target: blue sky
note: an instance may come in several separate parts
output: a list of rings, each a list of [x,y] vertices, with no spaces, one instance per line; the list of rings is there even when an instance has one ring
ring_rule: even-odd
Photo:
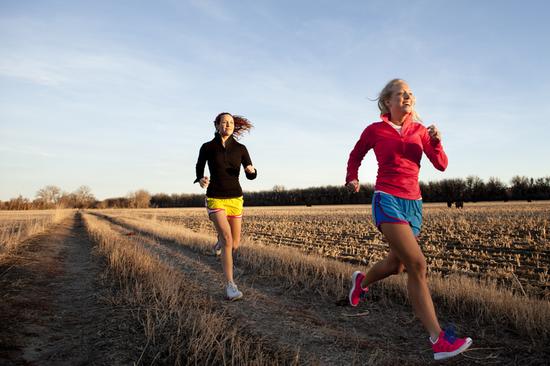
[[[516,174],[537,177],[550,175],[550,120],[550,26],[547,18],[550,8],[546,1],[260,1],[0,1],[0,201],[20,195],[32,198],[40,187],[53,183],[68,192],[87,184],[98,199],[123,195],[142,188],[154,193],[197,193],[203,191],[193,183],[195,163],[200,145],[213,137],[212,119],[222,110],[247,116],[256,128],[241,140],[248,148],[259,174],[255,181],[240,180],[246,191],[269,189],[278,184],[290,188],[343,184],[347,156],[364,128],[380,116],[373,100],[387,81],[395,77],[406,79],[417,96],[417,110],[425,123],[438,125],[450,163],[447,172],[439,173],[424,158],[420,178],[425,181],[476,175],[485,180],[494,175],[507,183]],[[374,183],[377,164],[371,151],[361,165],[360,181]]]

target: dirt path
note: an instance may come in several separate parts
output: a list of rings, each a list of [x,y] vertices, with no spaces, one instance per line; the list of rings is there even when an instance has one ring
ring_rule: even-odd
[[[356,309],[341,305],[346,303],[301,290],[285,288],[277,279],[259,276],[251,268],[244,268],[244,273],[236,279],[246,298],[242,301],[231,303],[223,300],[223,278],[218,258],[202,254],[168,240],[163,240],[141,233],[132,237],[135,241],[170,265],[182,271],[202,288],[205,293],[219,303],[220,308],[243,325],[249,332],[273,343],[298,349],[303,356],[321,364],[338,365],[364,364],[421,365],[434,363],[425,332],[407,304],[400,304],[377,295],[374,287],[368,304],[363,304]],[[548,351],[534,348],[529,340],[512,333],[486,325],[481,335],[478,328],[468,323],[468,315],[457,324],[461,330],[475,337],[475,346],[468,354],[446,361],[445,365],[473,365],[508,364],[513,365],[517,363],[539,365],[548,357]],[[132,229],[111,221],[111,225],[124,235]],[[440,313],[440,321],[444,324],[451,321]],[[353,316],[367,312],[364,316]]]
[[[132,319],[127,312],[120,311],[107,302],[110,292],[101,278],[104,265],[100,258],[93,255],[91,243],[84,228],[79,213],[52,228],[47,232],[34,237],[22,244],[18,251],[0,266],[0,287],[1,291],[0,312],[0,364],[29,365],[47,364],[66,365],[97,364],[111,365],[132,363],[139,355],[139,338],[131,327]]]

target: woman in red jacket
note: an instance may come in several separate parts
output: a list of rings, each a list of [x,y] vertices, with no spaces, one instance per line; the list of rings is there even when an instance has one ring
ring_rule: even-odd
[[[456,338],[451,330],[441,331],[427,283],[426,275],[427,267],[426,260],[416,240],[421,228],[422,218],[422,202],[418,179],[421,158],[423,152],[438,170],[444,171],[449,163],[442,146],[440,132],[433,124],[427,128],[422,125],[415,110],[415,98],[407,83],[399,78],[389,82],[380,93],[378,100],[382,121],[371,124],[364,131],[350,154],[347,167],[346,186],[354,192],[359,192],[358,170],[362,160],[369,150],[373,148],[378,164],[378,172],[372,204],[373,217],[376,225],[389,243],[389,252],[386,258],[372,266],[367,273],[356,271],[352,277],[352,284],[349,294],[350,304],[356,307],[370,285],[391,275],[401,273],[406,267],[408,276],[407,282],[409,297],[415,312],[429,333],[435,359],[442,359],[455,356],[468,348],[473,341],[469,338]]]

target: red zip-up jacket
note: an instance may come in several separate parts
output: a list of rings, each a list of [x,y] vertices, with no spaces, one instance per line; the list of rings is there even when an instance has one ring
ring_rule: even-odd
[[[378,164],[378,169],[375,190],[379,190],[401,198],[410,199],[421,199],[421,194],[418,179],[421,158],[423,151],[437,170],[443,171],[447,168],[448,160],[440,141],[436,141],[431,138],[426,127],[419,123],[413,121],[410,114],[402,126],[401,135],[389,124],[390,114],[381,115],[382,121],[370,124],[363,132],[349,156],[347,167],[346,183],[358,179],[358,170],[364,157],[369,150],[373,148]]]

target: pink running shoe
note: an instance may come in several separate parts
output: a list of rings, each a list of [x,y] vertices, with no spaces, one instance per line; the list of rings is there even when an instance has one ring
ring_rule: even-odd
[[[440,332],[438,339],[436,343],[432,343],[432,347],[434,354],[434,359],[437,360],[447,359],[448,358],[453,357],[461,353],[470,347],[472,343],[472,339],[468,337],[464,338],[457,338],[454,333],[454,329],[452,327]]]
[[[364,273],[359,271],[355,271],[352,276],[352,284],[351,289],[349,293],[349,301],[351,306],[356,307],[359,303],[362,298],[367,294],[368,288],[362,288],[361,283],[365,277]]]

